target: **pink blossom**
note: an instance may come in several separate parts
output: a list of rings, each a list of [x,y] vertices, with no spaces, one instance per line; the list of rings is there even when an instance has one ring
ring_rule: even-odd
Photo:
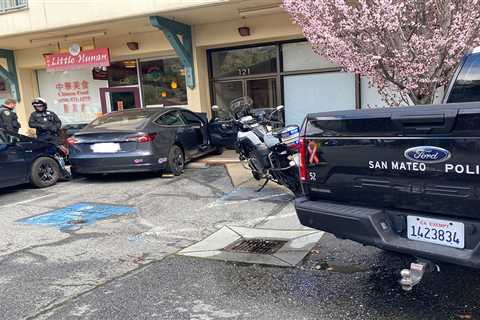
[[[283,0],[284,6],[310,42],[315,52],[342,66],[346,71],[368,76],[372,85],[377,88],[387,104],[397,105],[410,100],[416,104],[432,103],[437,89],[447,84],[451,78],[462,56],[473,48],[480,45],[480,0],[295,0]]]

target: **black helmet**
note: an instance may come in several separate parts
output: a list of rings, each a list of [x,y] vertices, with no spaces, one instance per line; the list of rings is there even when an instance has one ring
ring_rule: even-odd
[[[47,108],[47,102],[42,98],[36,98],[32,101],[32,105],[35,110],[41,112],[45,111]]]

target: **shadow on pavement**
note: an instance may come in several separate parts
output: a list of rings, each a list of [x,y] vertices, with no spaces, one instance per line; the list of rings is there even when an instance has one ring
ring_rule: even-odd
[[[320,274],[330,278],[327,282],[339,277],[335,284],[336,292],[332,292],[332,298],[343,299],[338,296],[345,292],[350,292],[352,304],[363,309],[386,319],[462,319],[467,320],[480,318],[480,287],[476,284],[480,283],[480,274],[478,270],[445,264],[440,265],[441,271],[426,275],[422,282],[410,292],[403,291],[398,283],[400,276],[400,270],[407,267],[415,258],[364,246],[347,240],[340,240],[331,235],[326,235],[305,263],[305,268],[316,271]]]
[[[157,173],[147,172],[135,173],[123,173],[101,174],[97,174],[83,175],[79,177],[91,182],[126,182],[146,180],[157,179],[163,179],[167,180],[175,178],[173,175],[161,175]],[[74,180],[79,180],[78,178]]]

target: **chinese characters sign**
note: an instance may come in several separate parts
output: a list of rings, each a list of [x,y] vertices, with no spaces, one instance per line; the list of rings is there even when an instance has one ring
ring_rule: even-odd
[[[98,49],[88,50],[82,51],[77,55],[75,56],[69,53],[65,53],[51,54],[46,56],[45,59],[46,68],[48,72],[81,69],[91,69],[94,67],[103,67],[110,66],[110,56],[108,48],[100,48]]]
[[[58,114],[64,124],[79,123],[84,123],[89,122],[96,118],[101,112],[100,89],[108,86],[107,81],[98,80],[94,80],[92,76],[91,70],[84,70],[57,72],[51,73],[42,70],[38,72],[38,77],[40,89],[40,95],[47,100],[48,108]]]
[[[72,82],[71,81],[59,82],[55,83],[55,87],[58,91],[58,103],[63,104],[63,113],[76,113],[80,112],[85,113],[87,104],[92,100],[89,89],[90,81],[84,80],[81,81],[77,80]]]

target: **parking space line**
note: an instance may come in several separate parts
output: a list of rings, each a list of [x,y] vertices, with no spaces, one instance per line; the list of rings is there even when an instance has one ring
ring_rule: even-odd
[[[237,205],[250,202],[256,202],[275,198],[280,197],[290,194],[286,193],[280,193],[282,194],[277,194],[260,197],[248,199],[226,201],[221,199],[225,197],[225,196],[213,202],[208,204],[207,207],[208,208],[223,206],[233,205]]]
[[[0,207],[1,208],[5,208],[10,207],[27,203],[31,202],[45,198],[50,197],[55,195],[52,194],[47,194],[49,195],[45,195],[30,199],[18,202],[5,205],[1,206]]]

